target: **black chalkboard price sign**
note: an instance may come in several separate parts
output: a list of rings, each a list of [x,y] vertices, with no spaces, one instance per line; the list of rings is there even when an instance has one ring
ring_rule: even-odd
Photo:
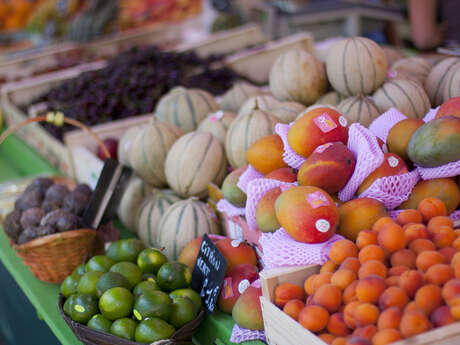
[[[214,244],[207,235],[204,235],[202,243],[200,248],[192,275],[191,288],[198,292],[199,292],[208,313],[212,313],[214,310],[224,278],[227,265],[226,260]]]

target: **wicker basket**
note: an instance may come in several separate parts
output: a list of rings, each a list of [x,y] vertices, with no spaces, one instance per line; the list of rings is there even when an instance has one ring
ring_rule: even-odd
[[[65,300],[62,294],[59,294],[58,304],[59,312],[72,331],[81,342],[86,345],[145,345],[144,343],[140,343],[128,340],[103,332],[92,329],[82,324],[73,321],[63,312],[63,307]],[[205,311],[202,309],[196,318],[176,331],[170,339],[153,342],[151,345],[185,345],[192,344],[192,337],[199,326],[204,317]]]

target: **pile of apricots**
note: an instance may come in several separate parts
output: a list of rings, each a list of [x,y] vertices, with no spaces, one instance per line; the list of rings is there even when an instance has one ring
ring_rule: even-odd
[[[315,333],[327,344],[338,345],[380,345],[389,344],[460,320],[460,229],[454,229],[454,224],[447,216],[446,206],[439,199],[427,198],[420,202],[417,209],[408,209],[399,213],[395,221],[389,217],[383,217],[377,220],[370,229],[359,232],[355,242],[345,239],[335,242],[330,249],[329,255],[330,259],[321,268],[319,273],[307,277],[303,287],[289,283],[279,284],[275,290],[275,302],[282,310],[308,330]]]

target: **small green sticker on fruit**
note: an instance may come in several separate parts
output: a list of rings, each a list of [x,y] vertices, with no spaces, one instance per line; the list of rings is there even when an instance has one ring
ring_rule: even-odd
[[[82,306],[77,304],[77,305],[74,306],[74,309],[79,312],[81,312],[79,313],[85,312],[85,308]]]
[[[142,317],[140,313],[135,309],[133,311],[134,316],[140,321],[141,319],[142,321]]]

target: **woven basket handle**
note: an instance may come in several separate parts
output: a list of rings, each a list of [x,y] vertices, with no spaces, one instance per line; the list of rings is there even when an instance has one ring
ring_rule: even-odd
[[[63,112],[50,112],[45,116],[41,116],[30,118],[27,120],[9,127],[0,137],[0,144],[12,133],[28,124],[35,122],[46,122],[54,124],[56,126],[61,127],[65,123],[69,124],[84,130],[90,134],[98,143],[101,147],[106,157],[111,157],[110,153],[106,146],[96,133],[93,132],[90,128],[78,121],[64,116]]]

